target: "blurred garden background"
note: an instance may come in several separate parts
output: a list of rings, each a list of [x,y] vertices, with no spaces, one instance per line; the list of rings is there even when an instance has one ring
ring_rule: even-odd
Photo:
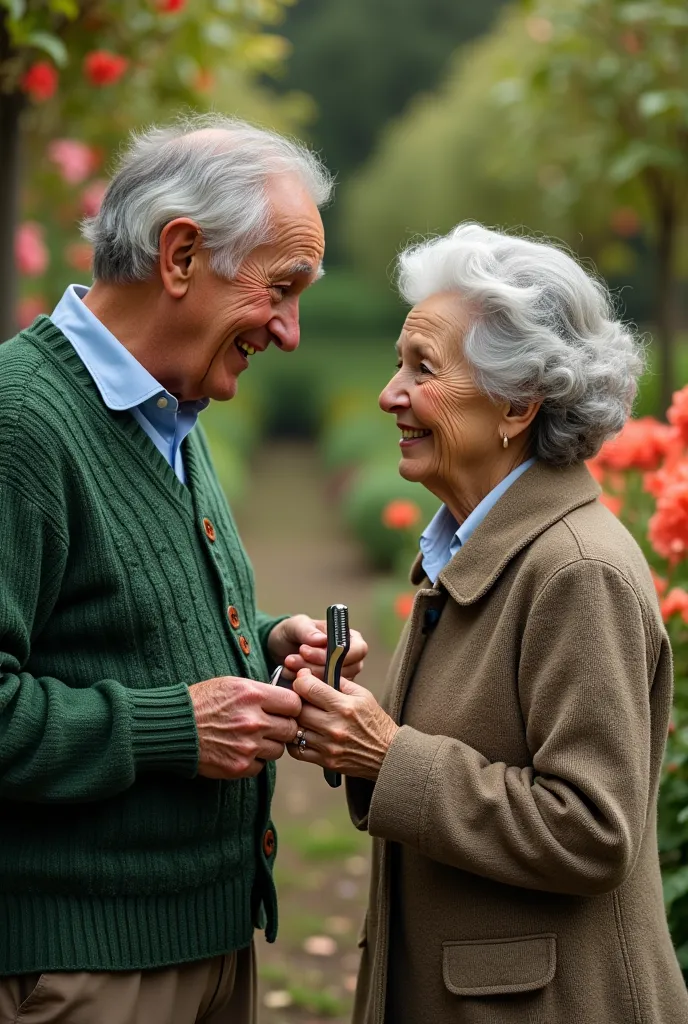
[[[302,300],[302,346],[290,357],[273,350],[254,360],[229,406],[213,406],[202,416],[222,479],[256,568],[260,601],[267,611],[306,611],[320,617],[329,602],[344,601],[373,648],[362,681],[379,693],[387,659],[413,598],[405,574],[420,531],[436,507],[428,494],[398,477],[397,431],[377,407],[377,394],[394,370],[394,345],[404,314],[391,285],[394,257],[403,242],[468,220],[560,238],[610,282],[625,317],[637,323],[647,339],[648,366],[632,423],[590,466],[606,488],[606,501],[636,535],[656,573],[658,593],[676,653],[676,706],[664,772],[660,826],[667,909],[680,961],[688,977],[688,388],[688,49],[688,8],[684,0],[482,0],[71,0],[0,0],[0,339],[53,308],[68,282],[90,283],[90,249],[79,237],[79,218],[96,211],[118,146],[131,129],[188,110],[220,110],[309,139],[337,175],[336,200],[326,212],[326,276]],[[365,901],[368,841],[348,826],[342,793],[328,790],[319,774],[289,761],[280,765],[276,815],[281,837],[277,874],[282,900],[282,935],[276,947],[260,946],[262,1017],[265,1024],[348,1020],[357,963],[356,934]]]

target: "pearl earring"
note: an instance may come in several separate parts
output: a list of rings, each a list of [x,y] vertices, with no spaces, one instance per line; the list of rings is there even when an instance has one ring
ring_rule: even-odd
[[[508,448],[509,441],[508,437],[505,433],[503,436],[503,440],[502,444],[504,449]]]

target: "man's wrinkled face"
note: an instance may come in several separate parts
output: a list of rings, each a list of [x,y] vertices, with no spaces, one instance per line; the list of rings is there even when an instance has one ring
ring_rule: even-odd
[[[178,386],[169,388],[186,400],[207,397],[219,400],[231,399],[236,392],[238,376],[272,343],[289,353],[299,345],[299,297],[320,275],[324,248],[323,226],[317,207],[296,177],[283,175],[269,183],[268,194],[273,210],[271,241],[253,250],[242,263],[233,280],[225,280],[210,270],[207,250],[202,250],[194,257],[198,262],[184,305],[185,334],[191,334],[177,365]]]
[[[455,294],[440,293],[416,305],[408,314],[397,345],[398,371],[380,396],[380,406],[384,411],[394,414],[402,432],[400,472],[406,479],[420,482],[443,500],[459,489],[463,475],[474,474],[492,461],[495,450],[499,449],[500,410],[475,387],[463,355],[463,340],[468,324],[468,309]]]

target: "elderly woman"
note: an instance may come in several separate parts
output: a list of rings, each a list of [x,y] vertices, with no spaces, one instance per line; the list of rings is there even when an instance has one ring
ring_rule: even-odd
[[[352,820],[375,838],[372,884],[354,1021],[360,1024],[683,1024],[688,1020],[688,996],[673,952],[663,908],[655,822],[659,774],[671,706],[673,664],[647,564],[632,538],[599,500],[599,489],[583,464],[625,423],[643,361],[630,329],[615,319],[606,289],[557,247],[464,224],[400,257],[401,292],[412,305],[398,343],[398,370],[379,400],[401,429],[401,475],[430,489],[444,504],[423,535],[411,578],[420,588],[393,662],[383,706],[361,687],[346,681],[338,694],[303,670],[294,686],[308,702],[300,720],[304,741],[291,755],[346,774]]]

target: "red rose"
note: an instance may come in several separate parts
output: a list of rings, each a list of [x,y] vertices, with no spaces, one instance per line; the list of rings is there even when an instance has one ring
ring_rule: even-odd
[[[86,55],[84,62],[84,69],[86,76],[93,85],[102,86],[114,84],[121,78],[128,66],[128,60],[122,56],[102,50],[92,52]]]
[[[41,102],[50,99],[56,91],[58,82],[58,74],[54,66],[47,62],[41,61],[32,65],[21,78],[20,83],[23,89],[33,100]]]
[[[397,617],[406,620],[411,613],[414,602],[414,594],[409,592],[410,593],[402,593],[397,596],[394,602],[394,611]]]
[[[186,0],[157,0],[156,5],[158,10],[163,13],[173,13],[182,10],[186,3]]]
[[[411,501],[406,499],[394,499],[387,504],[382,512],[382,521],[384,525],[390,529],[400,530],[409,529],[414,526],[420,521],[421,515],[421,511],[418,505]]]

